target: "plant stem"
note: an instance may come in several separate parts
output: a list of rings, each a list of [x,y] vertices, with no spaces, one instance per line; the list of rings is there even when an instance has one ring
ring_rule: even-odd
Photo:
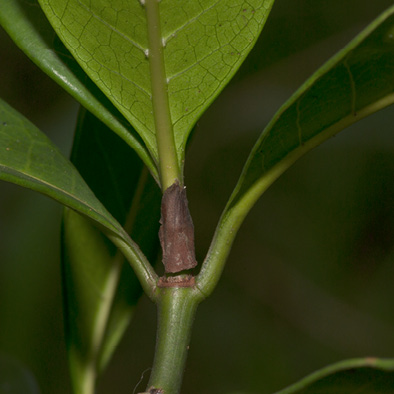
[[[182,179],[177,157],[168,97],[167,84],[164,61],[163,46],[160,23],[159,0],[145,0],[146,13],[147,17],[148,34],[149,50],[148,54],[151,78],[153,111],[155,122],[155,128],[159,159],[160,174],[162,190],[164,191],[177,180],[182,184]]]
[[[73,359],[74,361],[70,363],[70,367],[72,379],[73,393],[78,394],[94,394],[97,375],[96,367],[95,367],[94,363],[83,364],[77,363],[78,357],[72,357],[68,359]],[[71,352],[73,351],[71,348]]]
[[[124,231],[124,238],[119,237],[107,232],[106,235],[121,251],[126,259],[130,264],[141,285],[143,288],[146,295],[154,302],[156,296],[155,291],[158,277],[153,268],[145,256],[139,248],[128,236]]]
[[[201,298],[200,293],[193,287],[171,287],[159,289],[157,305],[158,309],[158,325],[155,356],[152,371],[146,392],[154,392],[155,388],[159,392],[165,394],[179,394],[189,346],[190,336],[196,310]]]

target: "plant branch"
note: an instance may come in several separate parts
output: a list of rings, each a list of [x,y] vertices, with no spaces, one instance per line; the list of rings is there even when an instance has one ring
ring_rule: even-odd
[[[179,394],[188,351],[192,327],[196,310],[201,298],[200,293],[193,287],[165,287],[158,290],[158,299],[157,303],[158,311],[158,324],[156,344],[155,357],[151,375],[146,392],[152,393],[175,394]]]
[[[147,55],[149,59],[152,90],[152,100],[155,123],[155,128],[159,159],[160,174],[162,190],[164,191],[177,180],[182,184],[183,183],[177,157],[168,97],[167,84],[164,61],[163,46],[160,23],[159,0],[145,0],[145,5],[147,18],[149,47]]]

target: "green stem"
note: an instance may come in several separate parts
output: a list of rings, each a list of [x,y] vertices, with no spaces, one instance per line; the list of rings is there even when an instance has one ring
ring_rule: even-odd
[[[156,297],[155,291],[158,279],[158,277],[153,268],[145,256],[136,244],[128,236],[125,232],[123,238],[120,237],[107,232],[106,235],[121,251],[126,259],[130,264],[142,287],[146,295],[153,301],[155,301]]]
[[[167,87],[168,86],[166,77],[160,21],[159,0],[145,0],[146,13],[147,17],[149,51],[147,55],[149,59],[151,79],[153,112],[155,121],[155,128],[159,159],[161,184],[163,192],[177,180],[182,184],[182,179],[176,151],[173,128],[170,111]]]
[[[173,287],[159,289],[158,300],[157,304],[158,310],[158,324],[156,348],[154,361],[151,375],[146,392],[154,392],[155,389],[162,394],[179,394],[189,346],[190,336],[196,310],[201,298],[200,294],[194,287]]]
[[[87,364],[80,364],[74,360],[78,360],[78,358],[73,358],[73,362],[69,364],[72,378],[73,393],[78,394],[95,394],[95,387],[96,383],[97,373],[95,365],[91,362]]]
[[[214,235],[213,239],[206,257],[202,265],[200,272],[196,278],[196,285],[200,292],[207,298],[214,290],[220,278],[238,230],[244,218],[244,212],[238,206],[228,211],[225,210],[220,220]]]

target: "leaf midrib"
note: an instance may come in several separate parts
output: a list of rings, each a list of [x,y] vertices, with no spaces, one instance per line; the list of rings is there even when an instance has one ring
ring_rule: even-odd
[[[161,31],[159,2],[156,0],[145,0],[144,6],[146,11],[148,42],[148,57],[150,69],[153,115],[155,126],[155,131],[159,160],[161,184],[163,191],[173,184],[177,179],[182,182],[179,168],[171,115],[170,110],[168,92],[168,84],[166,74],[163,49],[164,51],[163,41]]]

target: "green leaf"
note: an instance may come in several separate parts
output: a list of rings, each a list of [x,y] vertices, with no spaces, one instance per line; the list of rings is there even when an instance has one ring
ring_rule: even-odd
[[[152,156],[159,162],[161,133],[168,134],[169,145],[164,142],[163,155],[167,154],[172,142],[176,151],[178,166],[182,168],[187,137],[198,118],[228,82],[254,44],[266,20],[274,0],[212,0],[196,1],[169,0],[160,2],[153,0],[114,0],[109,2],[104,0],[91,1],[67,0],[40,0],[40,4],[58,35],[85,71],[136,129],[145,142]]]
[[[18,184],[44,194],[82,214],[92,220],[103,229],[105,233],[122,252],[132,266],[146,292],[150,297],[154,296],[154,288],[157,280],[157,276],[145,256],[120,225],[95,196],[71,162],[64,157],[55,145],[30,122],[6,103],[0,100],[0,179]]]
[[[240,225],[251,208],[266,189],[287,169],[299,158],[310,150],[353,123],[385,107],[394,103],[394,5],[375,20],[342,50],[325,64],[304,83],[278,111],[265,129],[252,150],[237,185],[223,214],[200,277],[200,286],[204,287],[208,295],[213,288],[218,276],[221,272],[233,240]]]
[[[62,154],[55,145],[31,123],[6,103],[0,99],[0,179],[18,184],[44,194],[75,210],[88,217],[111,232],[122,238],[126,237],[120,225],[104,207],[89,188],[76,169]]]
[[[92,394],[94,390],[97,373],[96,366],[109,313],[119,278],[122,261],[118,255],[116,259],[110,254],[108,242],[101,233],[85,219],[74,211],[66,210],[64,215],[63,234],[63,278],[64,308],[66,331],[66,341],[73,389],[73,393]]]
[[[149,177],[147,171],[142,169],[140,178],[132,202],[126,225],[133,239],[137,242],[147,259],[154,264],[157,260],[160,253],[160,247],[158,235],[159,228],[160,212],[161,193],[155,181]],[[121,337],[128,320],[130,305],[134,306],[137,298],[141,295],[140,286],[133,278],[135,275],[128,265],[124,264],[114,302],[108,322],[98,367],[101,371],[108,361],[114,348]]]
[[[104,123],[123,139],[134,149],[145,163],[154,177],[158,180],[157,169],[144,144],[139,136],[114,106],[88,77],[59,39],[41,9],[37,0],[2,0],[2,7],[0,7],[0,24],[24,53],[47,74],[84,106],[98,117]]]
[[[350,125],[371,114],[394,103],[394,6],[392,6],[365,29],[358,36],[307,80],[304,84],[280,109],[263,132],[252,151],[230,203],[230,209],[249,193],[260,194],[282,173],[300,157],[307,152]]]
[[[63,277],[65,306],[66,338],[72,379],[75,393],[93,393],[95,380],[99,372],[105,367],[130,320],[134,311],[135,305],[142,292],[141,288],[136,277],[128,265],[123,264],[124,259],[91,223],[81,216],[66,209],[63,222]],[[72,155],[72,160],[91,188],[113,215],[131,231],[133,238],[138,241],[146,255],[152,262],[156,257],[159,243],[158,238],[160,191],[138,158],[116,135],[109,133],[106,127],[88,112],[81,110]]]
[[[394,393],[394,359],[379,359],[370,357],[370,358],[351,359],[334,364],[319,370],[303,379],[295,384],[276,393],[277,394],[347,394],[353,393],[362,394],[390,394]]]

